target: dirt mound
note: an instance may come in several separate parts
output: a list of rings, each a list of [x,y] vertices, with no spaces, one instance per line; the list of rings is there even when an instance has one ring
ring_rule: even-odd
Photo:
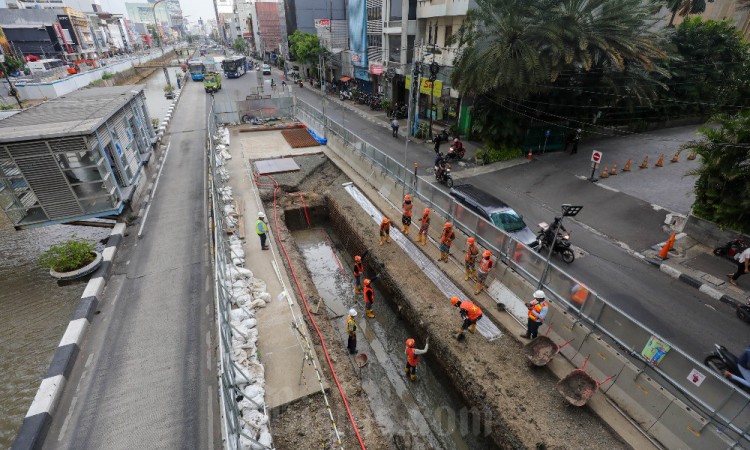
[[[572,405],[579,406],[583,406],[594,393],[597,389],[597,384],[595,380],[583,370],[577,369],[572,372],[564,378],[558,384],[558,390]]]
[[[557,345],[550,339],[544,336],[540,336],[525,346],[525,349],[527,357],[531,363],[537,366],[545,366],[554,356],[558,350]]]

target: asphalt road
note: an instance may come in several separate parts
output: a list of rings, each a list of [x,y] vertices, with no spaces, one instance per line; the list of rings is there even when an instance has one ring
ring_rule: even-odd
[[[572,241],[587,254],[569,265],[556,261],[557,265],[643,324],[698,360],[713,350],[713,343],[721,343],[738,354],[746,346],[747,326],[736,318],[734,309],[663,273],[653,266],[632,255],[667,239],[661,227],[667,212],[627,193],[604,189],[580,178],[582,173],[588,175],[590,150],[582,145],[578,156],[571,158],[564,154],[546,155],[531,163],[504,170],[461,179],[461,183],[474,184],[506,201],[520,213],[532,230],[536,231],[538,222],[549,222],[560,210],[561,203],[584,204],[584,209],[578,217],[568,222]],[[385,124],[371,122],[333,103],[327,102],[326,110],[331,118],[398,161],[404,162],[404,138],[392,138]],[[411,143],[406,156],[407,165],[417,162],[423,167],[432,167],[434,154],[430,146]],[[596,148],[630,148],[641,144],[629,138],[597,139]],[[318,108],[322,109],[322,97],[305,86],[295,89],[295,95]],[[656,150],[663,151],[674,144],[668,131],[656,132],[663,140],[649,140],[665,147]],[[680,173],[661,178],[666,189],[670,189]],[[679,128],[675,139],[684,139],[693,134],[690,128]],[[658,176],[648,180],[652,188],[658,188]],[[454,164],[454,171],[459,173],[462,169]],[[432,182],[431,176],[422,179]],[[677,170],[676,166],[663,169]]]
[[[97,313],[45,442],[45,448],[106,449],[160,448],[193,448],[208,449],[221,447],[216,371],[214,317],[207,220],[205,179],[206,97],[200,84],[190,82],[184,91],[169,131],[170,148],[141,239],[136,238],[137,227],[130,227]]]

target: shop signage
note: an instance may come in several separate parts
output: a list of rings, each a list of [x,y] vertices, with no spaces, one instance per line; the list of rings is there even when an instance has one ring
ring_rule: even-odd
[[[432,90],[432,96],[439,97],[442,95],[442,81],[440,80],[431,81],[426,78],[421,79],[420,93],[429,95]],[[411,85],[411,76],[407,75],[405,85],[406,89],[410,89]]]
[[[379,75],[383,73],[383,66],[379,65],[373,65],[375,64],[371,65],[370,66],[370,73],[375,75]]]
[[[330,19],[315,19],[315,27],[318,28],[329,28],[330,26]]]

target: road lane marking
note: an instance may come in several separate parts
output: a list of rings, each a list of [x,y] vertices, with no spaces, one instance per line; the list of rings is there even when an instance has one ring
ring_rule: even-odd
[[[208,449],[213,450],[214,448],[213,433],[214,435],[213,428],[213,415],[212,388],[209,384],[207,387],[207,393],[208,423]]]
[[[156,177],[154,188],[151,193],[151,199],[148,204],[140,227],[137,236],[140,239],[142,236],[144,227],[146,223],[149,212],[159,183],[162,172],[165,166],[167,156],[171,146],[171,141],[167,146],[166,150],[164,154],[164,161],[161,165],[158,173]]]

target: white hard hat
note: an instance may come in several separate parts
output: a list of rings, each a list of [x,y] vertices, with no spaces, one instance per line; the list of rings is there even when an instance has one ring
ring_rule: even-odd
[[[357,315],[357,311],[354,309],[350,309],[349,311],[349,315],[352,317],[356,317]]]
[[[536,290],[533,295],[535,299],[545,299],[545,293],[541,290]]]
[[[264,218],[265,216],[264,212],[260,211],[258,214],[259,219],[260,218]]]

